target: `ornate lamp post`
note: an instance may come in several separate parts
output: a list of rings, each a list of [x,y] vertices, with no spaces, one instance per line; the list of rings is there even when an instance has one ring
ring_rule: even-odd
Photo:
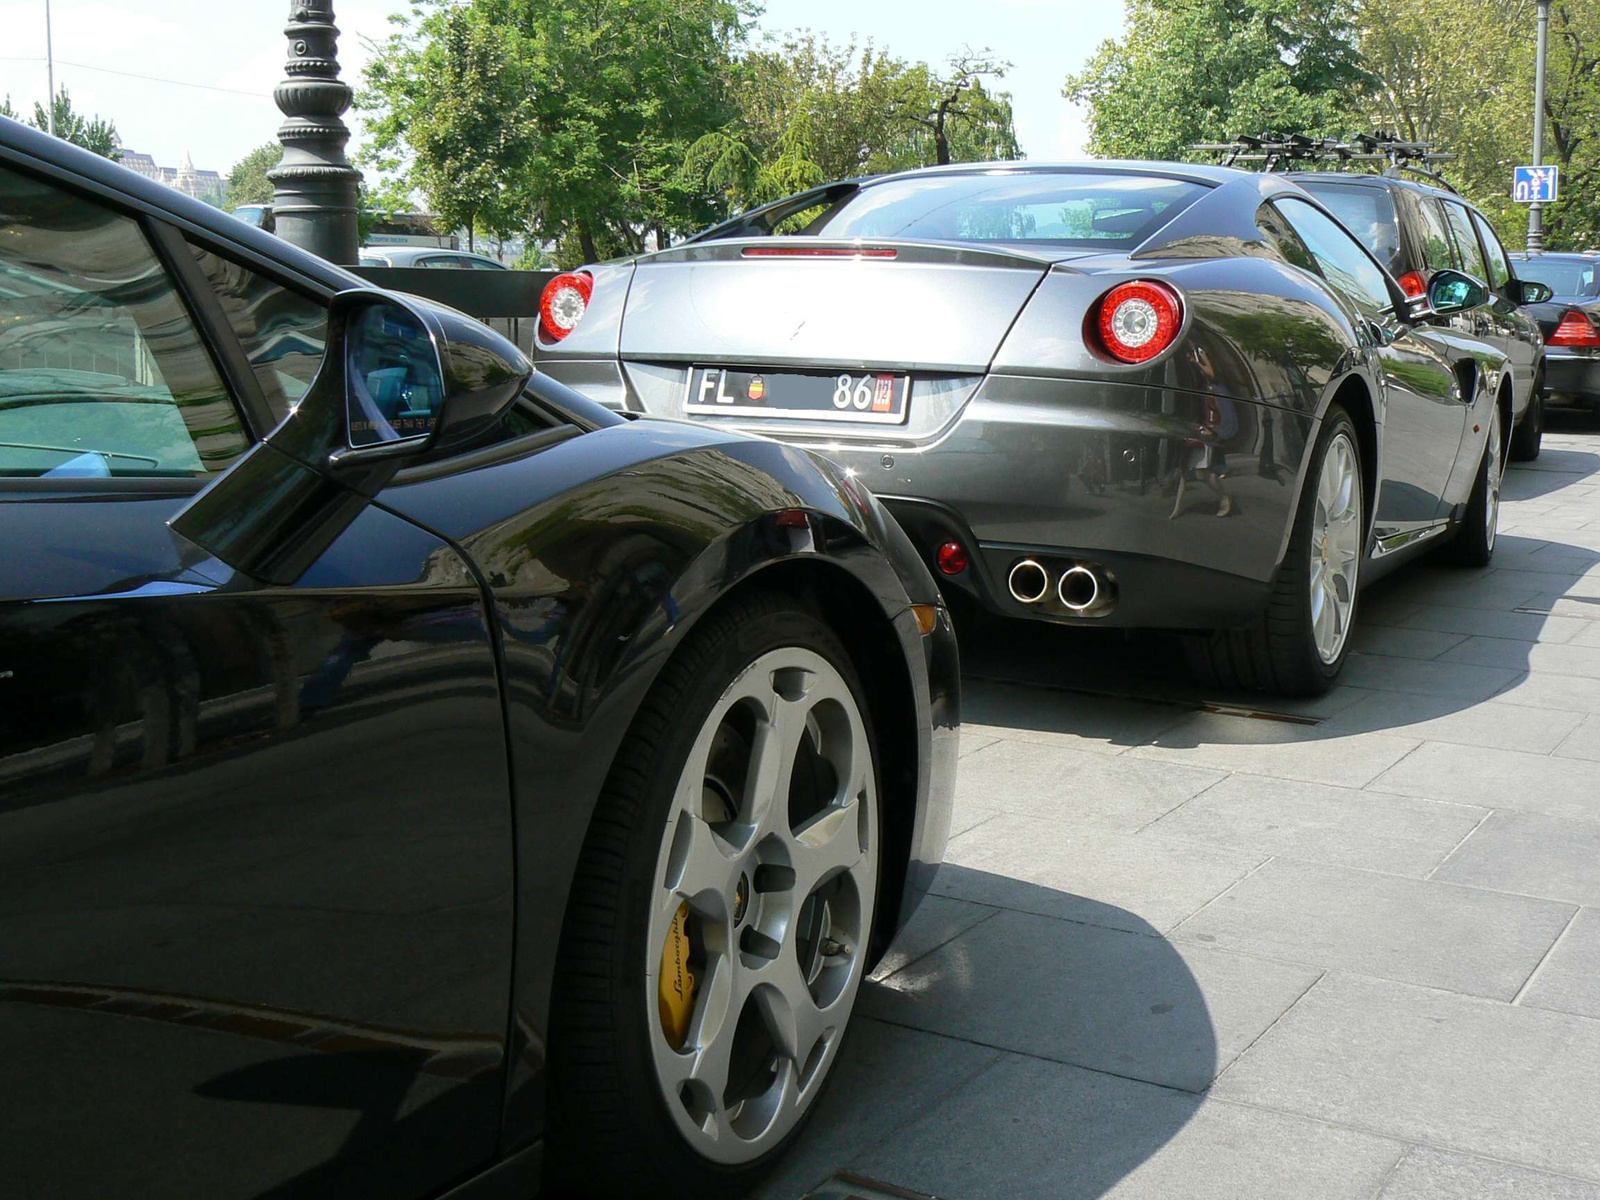
[[[276,88],[273,97],[286,118],[276,135],[285,148],[281,164],[268,173],[275,187],[274,214],[277,233],[286,240],[338,264],[356,264],[359,245],[357,215],[360,172],[350,164],[345,151],[351,133],[341,118],[353,100],[351,88],[340,80],[332,0],[291,0],[289,22],[285,30],[290,45],[285,78]]]

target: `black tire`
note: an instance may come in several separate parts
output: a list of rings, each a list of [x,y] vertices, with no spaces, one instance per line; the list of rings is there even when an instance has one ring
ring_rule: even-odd
[[[1487,566],[1491,560],[1497,538],[1498,514],[1498,476],[1504,470],[1503,443],[1498,426],[1503,418],[1498,401],[1491,417],[1490,433],[1463,519],[1449,548],[1449,556],[1457,565],[1476,568]]]
[[[559,1197],[737,1197],[751,1189],[802,1132],[817,1104],[814,1100],[784,1140],[756,1161],[730,1166],[712,1162],[691,1148],[675,1126],[655,1076],[648,1022],[657,1019],[644,1000],[641,969],[648,953],[648,913],[661,841],[674,790],[700,729],[731,681],[764,653],[786,647],[801,646],[829,660],[845,679],[861,711],[875,764],[877,745],[864,692],[847,651],[827,623],[793,597],[752,591],[707,618],[674,654],[637,713],[597,804],[573,883],[555,972],[549,1052],[551,1088],[545,1158],[545,1192]]]
[[[1528,462],[1536,460],[1540,455],[1544,422],[1544,398],[1542,394],[1543,383],[1541,378],[1536,378],[1532,395],[1522,421],[1516,428],[1510,443],[1509,458],[1514,461]]]
[[[1317,649],[1312,624],[1310,585],[1312,528],[1318,479],[1332,442],[1342,435],[1354,451],[1360,497],[1359,526],[1364,547],[1367,518],[1364,485],[1365,469],[1354,424],[1342,406],[1331,406],[1311,455],[1284,562],[1277,575],[1266,609],[1254,623],[1241,629],[1219,630],[1185,639],[1190,668],[1202,684],[1215,687],[1287,695],[1319,695],[1332,687],[1343,667],[1352,641],[1347,633],[1334,661],[1325,663]],[[1354,623],[1360,601],[1350,610],[1350,625]]]

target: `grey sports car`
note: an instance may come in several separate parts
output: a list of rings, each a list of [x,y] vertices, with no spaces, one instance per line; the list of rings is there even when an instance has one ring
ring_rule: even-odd
[[[1312,195],[1280,176],[1182,164],[1100,162],[1066,166],[974,164],[834,183],[749,212],[669,249],[560,275],[546,289],[535,351],[539,369],[617,410],[731,424],[825,453],[865,481],[899,518],[950,592],[1003,617],[1186,631],[1203,670],[1222,684],[1290,693],[1321,691],[1340,673],[1362,583],[1448,537],[1462,562],[1482,565],[1492,554],[1514,379],[1507,357],[1471,334],[1470,312],[1495,301],[1486,284],[1452,269],[1436,273],[1426,295],[1410,301],[1383,267]]]

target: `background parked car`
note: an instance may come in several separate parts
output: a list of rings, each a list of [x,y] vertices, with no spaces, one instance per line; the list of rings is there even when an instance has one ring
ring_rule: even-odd
[[[1423,297],[1434,272],[1452,268],[1488,285],[1492,296],[1488,303],[1453,315],[1444,324],[1470,337],[1486,342],[1507,357],[1513,368],[1513,388],[1511,458],[1527,461],[1538,457],[1542,433],[1545,357],[1539,325],[1530,311],[1513,262],[1485,215],[1449,189],[1389,175],[1295,171],[1287,174],[1319,199],[1389,269],[1409,298]]]
[[[470,252],[412,246],[373,245],[360,248],[359,265],[365,267],[414,267],[448,269],[493,270],[503,271],[510,269],[493,258]]]
[[[1328,687],[1343,665],[1359,585],[1450,534],[1464,561],[1484,563],[1493,549],[1503,449],[1528,368],[1457,325],[1484,325],[1501,301],[1457,271],[1436,273],[1425,297],[1413,301],[1317,200],[1285,177],[1182,164],[1097,163],[1066,167],[970,165],[833,184],[748,213],[672,249],[559,276],[548,286],[536,354],[541,369],[613,407],[753,428],[827,453],[883,496],[950,589],[996,614],[1061,622],[1203,631],[1192,643],[1204,671],[1232,684],[1294,693]]]
[[[792,1141],[835,1066],[860,982],[930,883],[948,828],[959,702],[955,641],[932,580],[904,536],[864,489],[804,452],[722,430],[627,421],[550,380],[488,328],[447,309],[380,291],[245,224],[62,141],[0,119],[0,1110],[8,1196],[434,1196],[485,1173],[523,1195],[545,1178],[627,1196],[720,1196],[744,1187]]]
[[[1587,407],[1600,416],[1600,252],[1590,251],[1579,253],[1512,254],[1519,274],[1549,286],[1554,294],[1549,300],[1528,310],[1538,322],[1546,342],[1545,394],[1552,403]]]

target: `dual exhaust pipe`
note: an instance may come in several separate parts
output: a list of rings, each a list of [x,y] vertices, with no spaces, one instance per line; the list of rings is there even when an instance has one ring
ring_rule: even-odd
[[[1052,588],[1052,571],[1034,558],[1023,558],[1012,566],[1007,579],[1008,590],[1013,598],[1024,605],[1033,605],[1045,602],[1052,592],[1061,605],[1074,615],[1098,615],[1109,610],[1114,601],[1111,582],[1096,564],[1072,563],[1056,577]]]

